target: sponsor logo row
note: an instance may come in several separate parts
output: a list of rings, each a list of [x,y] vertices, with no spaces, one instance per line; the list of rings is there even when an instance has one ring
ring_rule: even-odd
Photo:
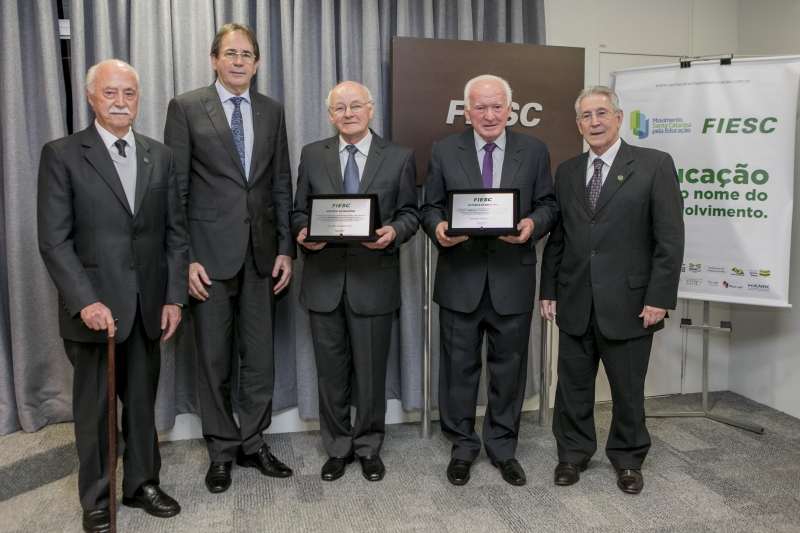
[[[760,292],[770,292],[770,285],[766,283],[745,283],[734,281],[728,281],[706,280],[699,278],[685,278],[681,277],[681,284],[688,286],[696,287],[700,286],[717,287],[724,289],[729,289],[744,290]]]
[[[727,274],[734,276],[744,277],[745,276],[763,278],[769,278],[771,275],[771,271],[767,269],[747,269],[746,271],[737,267],[730,267],[729,269],[723,266],[708,266],[704,267],[699,263],[682,263],[681,270],[682,273],[702,273],[704,268],[706,273],[714,273]]]

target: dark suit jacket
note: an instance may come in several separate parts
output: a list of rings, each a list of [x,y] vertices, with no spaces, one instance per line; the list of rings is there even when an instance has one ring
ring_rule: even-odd
[[[59,293],[59,318],[61,337],[80,342],[105,342],[108,332],[91,330],[82,324],[79,311],[95,302],[103,302],[118,321],[117,343],[125,341],[130,333],[137,308],[137,291],[146,333],[153,340],[160,335],[161,308],[168,303],[188,304],[188,247],[185,220],[180,200],[171,151],[161,143],[134,132],[136,141],[137,175],[134,216],[131,211],[113,162],[93,122],[86,130],[48,143],[42,149],[38,182],[38,238],[41,255]]]
[[[550,157],[546,145],[535,138],[508,130],[500,187],[520,189],[520,216],[530,218],[535,224],[530,240],[520,245],[508,244],[495,237],[487,238],[470,237],[467,241],[449,248],[440,247],[435,232],[436,226],[446,219],[447,191],[454,189],[483,188],[472,128],[437,141],[433,145],[428,171],[422,215],[422,226],[439,251],[433,299],[440,306],[456,311],[468,313],[477,309],[487,278],[494,308],[501,315],[517,314],[531,311],[535,307],[536,271],[537,256],[533,245],[543,236],[550,232],[556,221],[557,212],[550,167]]]
[[[292,184],[283,108],[281,104],[251,89],[254,135],[249,181],[245,177],[234,139],[215,85],[176,96],[169,104],[164,136],[165,142],[173,150],[178,181],[189,227],[190,241],[190,262],[200,262],[211,279],[229,279],[236,275],[243,263],[250,235],[257,269],[262,276],[270,275],[277,254],[294,257],[296,248],[291,236],[289,219],[292,207]]]
[[[567,333],[578,337],[587,330],[592,304],[594,307],[601,332],[606,338],[618,340],[642,336],[664,328],[663,321],[644,330],[640,315],[644,305],[667,309],[675,309],[684,245],[684,229],[682,217],[682,200],[674,164],[669,154],[660,151],[632,146],[623,141],[601,190],[594,213],[590,211],[586,190],[588,152],[566,161],[556,171],[556,188],[561,217],[545,248],[541,273],[541,299],[557,301],[557,325]]]
[[[383,226],[389,225],[395,230],[396,240],[383,250],[371,250],[359,243],[328,243],[321,251],[313,252],[300,248],[306,253],[299,301],[309,309],[318,312],[331,312],[339,304],[345,285],[350,305],[356,313],[370,315],[389,313],[401,305],[398,249],[415,234],[419,225],[419,215],[417,205],[416,170],[413,150],[381,138],[374,133],[357,194],[374,194],[378,196],[379,209]],[[339,156],[339,135],[307,145],[302,150],[292,222],[292,231],[295,236],[308,224],[308,194],[343,194],[343,177]]]

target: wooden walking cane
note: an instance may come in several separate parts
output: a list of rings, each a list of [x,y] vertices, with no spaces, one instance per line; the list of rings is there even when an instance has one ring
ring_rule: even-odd
[[[117,427],[115,373],[115,340],[113,336],[108,336],[108,428],[109,434],[110,482],[110,533],[116,533],[116,477],[117,463],[116,440]]]

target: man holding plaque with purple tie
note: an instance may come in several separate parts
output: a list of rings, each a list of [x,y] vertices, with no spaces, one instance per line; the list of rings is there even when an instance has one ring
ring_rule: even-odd
[[[452,484],[463,485],[469,482],[471,465],[480,452],[481,441],[474,429],[477,397],[481,370],[481,349],[484,333],[488,335],[487,363],[489,372],[488,401],[482,434],[486,453],[505,481],[513,485],[525,485],[525,472],[515,458],[527,370],[528,349],[532,312],[536,304],[536,242],[556,225],[557,209],[551,175],[549,153],[545,144],[532,137],[505,129],[512,102],[510,87],[504,79],[489,74],[471,79],[465,86],[465,116],[473,128],[434,142],[429,165],[424,205],[421,211],[423,227],[439,251],[433,299],[440,307],[440,355],[439,407],[442,432],[452,443],[451,459],[446,476]],[[455,205],[465,190],[473,190],[468,200],[494,199],[498,190],[514,190],[520,220],[503,231],[496,227],[486,232],[478,221],[474,227],[453,228],[448,220],[456,221]],[[463,208],[459,220],[470,220],[469,213],[485,213],[485,207]]]
[[[385,386],[393,317],[400,304],[399,248],[415,234],[419,225],[414,154],[412,150],[381,138],[368,127],[375,108],[371,94],[365,86],[348,80],[332,88],[327,99],[329,118],[339,133],[330,138],[307,145],[302,149],[292,221],[292,231],[305,256],[299,301],[309,312],[318,375],[320,422],[323,444],[329,456],[321,471],[322,480],[333,481],[343,476],[347,464],[359,457],[363,476],[370,481],[379,481],[385,476],[385,468],[379,455],[384,436]],[[329,229],[363,226],[362,221],[377,220],[372,231],[354,231],[347,235]],[[356,414],[355,423],[351,426],[351,375],[354,376]],[[371,197],[373,210],[355,207]]]

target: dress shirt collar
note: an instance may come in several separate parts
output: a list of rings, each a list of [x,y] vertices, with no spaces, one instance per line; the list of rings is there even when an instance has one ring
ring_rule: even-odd
[[[221,102],[226,102],[232,98],[237,96],[230,92],[217,80],[215,84],[216,89],[220,98]],[[249,95],[249,86],[248,89],[238,96],[243,97],[250,105],[251,101]]]
[[[363,154],[364,156],[368,156],[369,150],[373,136],[372,131],[368,129],[366,136],[355,145],[359,152]],[[349,143],[344,140],[340,134],[339,136],[339,152],[343,151]]]
[[[498,150],[504,151],[506,142],[506,130],[504,129],[494,142]],[[476,151],[480,152],[484,147],[488,143],[473,129]]]
[[[104,128],[95,120],[95,126],[104,144],[109,150],[113,147],[115,151],[117,148],[113,145],[119,138]],[[127,134],[121,138],[125,140],[130,147],[135,147],[135,138],[130,127]]]
[[[618,137],[617,141],[601,156],[597,156],[590,147],[589,151],[589,155],[588,159],[587,168],[592,167],[596,158],[600,157],[604,163],[606,165],[610,168],[613,163],[620,148],[621,144],[621,138]]]

